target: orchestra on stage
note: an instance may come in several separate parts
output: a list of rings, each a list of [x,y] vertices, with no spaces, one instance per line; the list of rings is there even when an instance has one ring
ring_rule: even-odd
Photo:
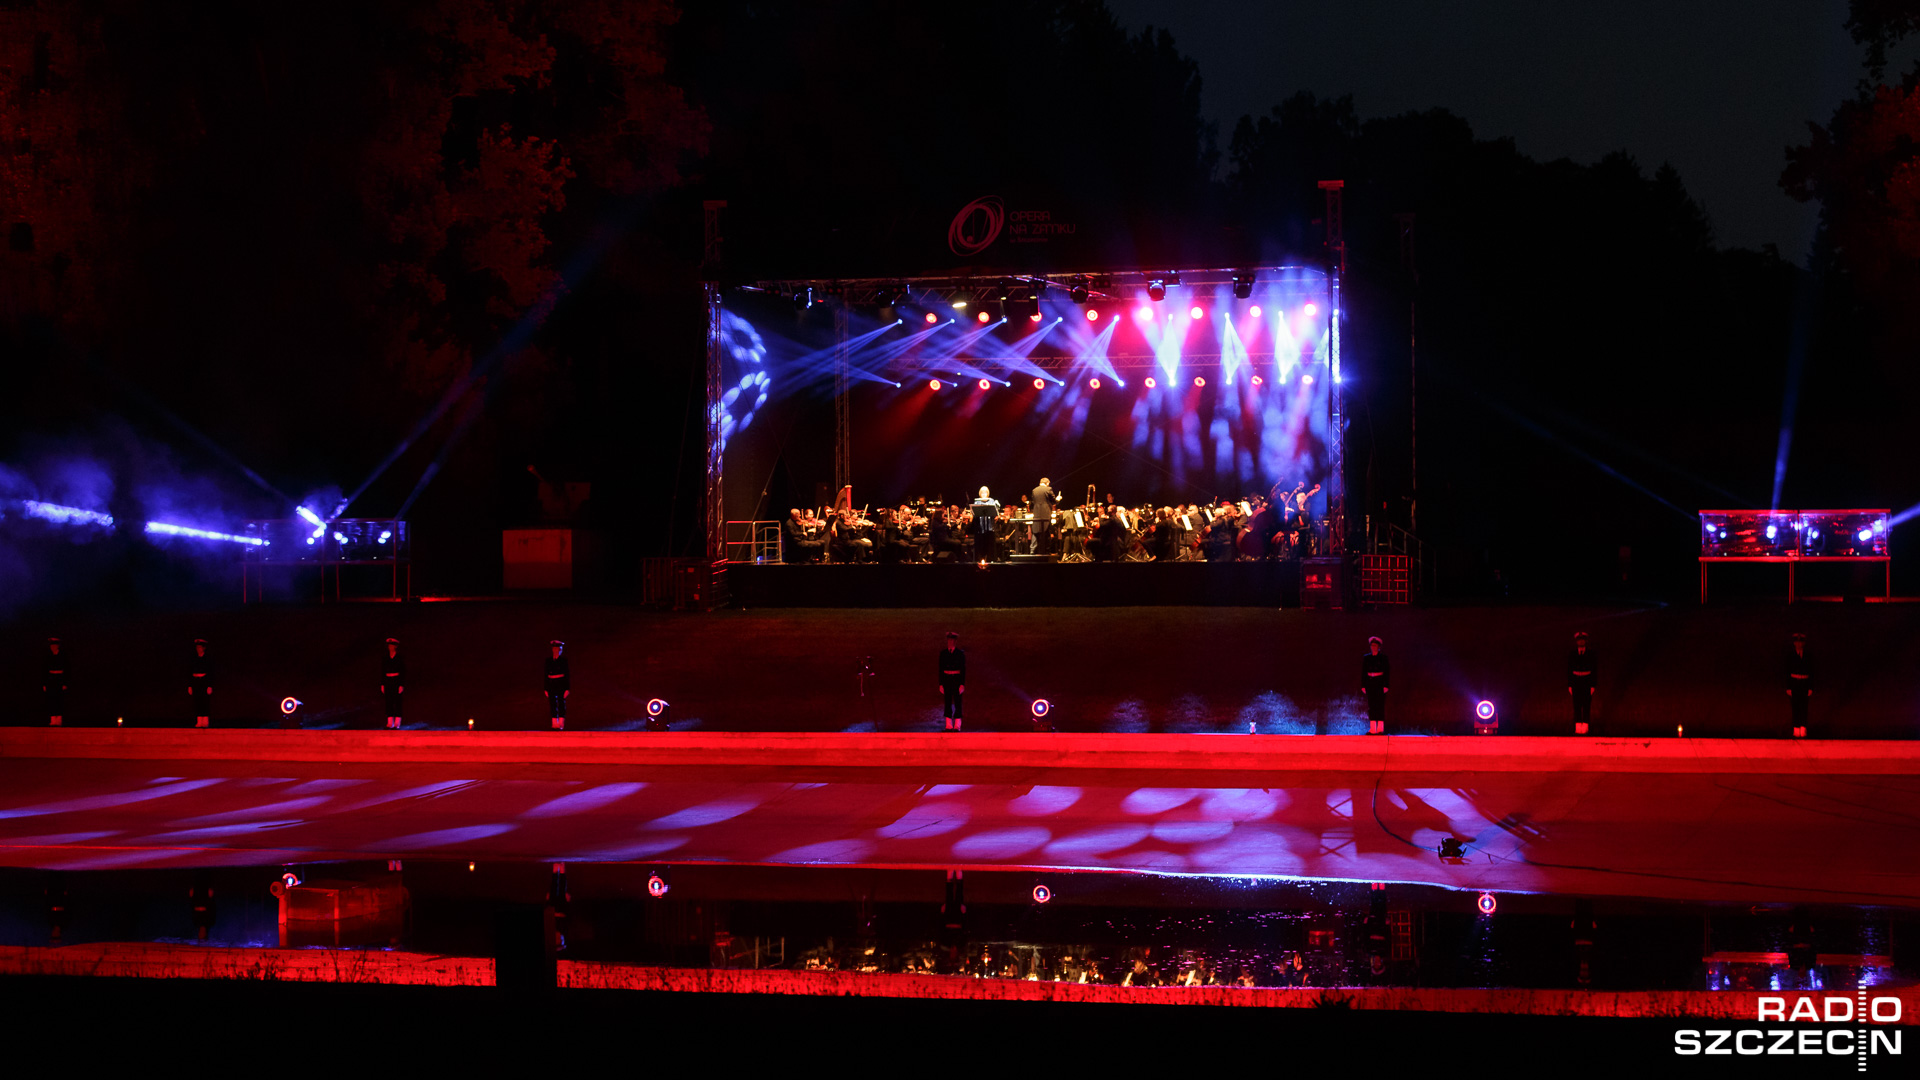
[[[1044,476],[1030,493],[1003,503],[984,485],[968,504],[921,498],[889,508],[853,507],[851,486],[842,487],[832,506],[791,510],[781,525],[780,550],[782,563],[892,563],[1042,561],[1073,562],[1140,562],[1282,560],[1318,554],[1325,541],[1325,522],[1312,518],[1306,501],[1321,489],[1318,484],[1277,485],[1268,493],[1202,503],[1127,507],[1108,493],[1100,500],[1091,484],[1082,503],[1068,507]]]

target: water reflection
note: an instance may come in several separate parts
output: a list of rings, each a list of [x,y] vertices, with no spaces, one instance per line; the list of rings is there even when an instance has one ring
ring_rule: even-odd
[[[455,957],[494,957],[530,947],[561,959],[702,969],[764,969],[957,976],[1129,987],[1490,987],[1640,990],[1833,989],[1908,981],[1916,974],[1911,954],[1894,954],[1895,942],[1917,940],[1920,918],[1905,909],[1761,906],[1502,894],[1492,916],[1479,912],[1476,894],[1428,887],[1127,874],[622,863],[392,861],[206,870],[0,871],[0,946],[39,946],[121,942],[240,948],[399,950]],[[1048,838],[1033,834],[1016,842],[1038,846]],[[1074,837],[1099,847],[1115,838]]]

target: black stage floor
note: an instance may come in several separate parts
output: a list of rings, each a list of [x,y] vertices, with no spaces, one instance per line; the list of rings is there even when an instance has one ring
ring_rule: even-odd
[[[1294,607],[1302,605],[1301,562],[1052,563],[988,564],[861,564],[795,565],[731,564],[726,572],[730,602],[741,607],[874,607],[1223,606]]]

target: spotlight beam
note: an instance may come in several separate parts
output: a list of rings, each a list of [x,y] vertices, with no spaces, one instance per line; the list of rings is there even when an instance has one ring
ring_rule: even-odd
[[[480,357],[464,375],[456,379],[434,405],[334,511],[337,517],[361,496],[476,385],[497,385],[490,377],[524,350],[553,308],[594,269],[616,242],[625,236],[649,204],[638,196],[627,199],[619,210],[594,229],[579,250],[562,267],[556,281],[541,297],[537,298],[492,348]],[[467,425],[461,424],[447,441],[456,441]],[[412,497],[417,497],[427,478],[423,477]]]

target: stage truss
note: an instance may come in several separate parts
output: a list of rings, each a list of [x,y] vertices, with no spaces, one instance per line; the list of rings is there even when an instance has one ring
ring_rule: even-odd
[[[1333,435],[1328,497],[1328,519],[1334,551],[1346,551],[1344,460],[1346,425],[1341,374],[1341,327],[1340,282],[1342,257],[1328,265],[1292,264],[1141,270],[827,278],[774,278],[733,287],[787,298],[803,306],[825,304],[833,307],[835,332],[835,489],[850,482],[852,456],[848,401],[851,383],[848,352],[849,308],[966,305],[969,311],[995,305],[1022,307],[1050,296],[1062,296],[1082,305],[1128,305],[1155,284],[1171,288],[1254,286],[1295,275],[1316,276],[1324,281],[1328,304],[1328,363],[1332,377],[1328,397],[1328,418]],[[723,565],[726,555],[719,420],[723,412],[719,321],[720,285],[708,282],[706,558]],[[1112,352],[1105,358],[1118,372],[1148,370],[1157,362],[1151,353]],[[1073,362],[1067,357],[1029,357],[1029,361],[1044,371],[1057,371]],[[1195,361],[1220,360],[1220,353],[1186,353],[1182,358]],[[1329,247],[1343,257],[1336,232],[1330,232]],[[709,248],[715,246],[714,223],[709,221]],[[1330,207],[1337,206],[1338,191],[1328,191]]]

